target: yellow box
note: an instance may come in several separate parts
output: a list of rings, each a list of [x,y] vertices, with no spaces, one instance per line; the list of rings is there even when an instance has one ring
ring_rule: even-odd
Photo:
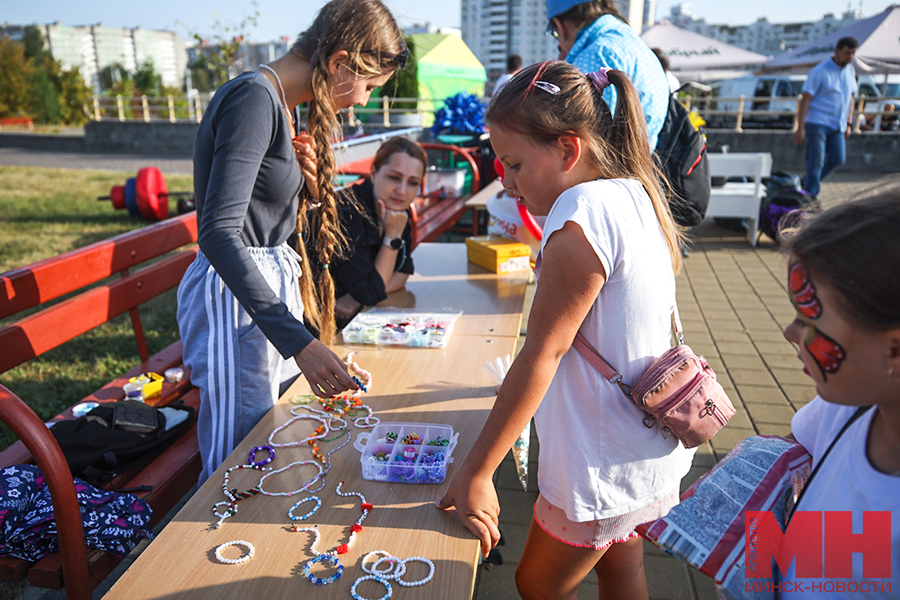
[[[468,261],[476,264],[496,273],[503,273],[530,269],[530,262],[531,248],[526,244],[497,236],[490,236],[486,237],[475,237],[466,239]]]
[[[164,378],[156,373],[149,372],[147,373],[143,373],[135,377],[130,378],[128,382],[135,383],[143,383],[143,394],[145,398],[149,398],[161,393],[162,385]]]

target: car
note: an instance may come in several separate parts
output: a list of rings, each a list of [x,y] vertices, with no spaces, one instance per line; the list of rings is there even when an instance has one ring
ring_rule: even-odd
[[[806,75],[746,75],[738,78],[723,81],[718,87],[716,96],[724,99],[717,102],[717,110],[737,112],[739,103],[738,97],[745,96],[742,127],[762,127],[787,128],[792,126],[798,98],[801,94]],[[735,117],[727,115],[718,115],[713,120],[717,126],[734,127]],[[753,114],[753,111],[777,111],[784,114]]]

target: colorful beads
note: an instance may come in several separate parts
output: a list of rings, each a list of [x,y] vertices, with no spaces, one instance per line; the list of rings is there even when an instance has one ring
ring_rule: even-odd
[[[422,438],[418,433],[414,432],[410,434],[403,437],[401,441],[402,444],[409,444],[418,445],[422,444]]]
[[[264,466],[270,463],[274,458],[274,448],[268,445],[260,445],[255,447],[250,451],[248,464],[252,466]],[[261,461],[256,461],[255,456],[257,452],[262,452],[265,451],[269,453],[267,457]]]
[[[343,573],[344,567],[336,557],[328,554],[319,554],[305,563],[302,570],[303,574],[313,583],[317,585],[326,585],[332,583],[340,578]],[[319,562],[326,563],[330,563],[332,567],[336,567],[336,572],[331,576],[324,578],[320,578],[311,573],[312,565]]]
[[[450,440],[442,435],[437,435],[435,439],[428,442],[427,441],[427,445],[436,446],[449,446]]]
[[[293,521],[300,521],[308,519],[318,511],[322,504],[321,499],[316,496],[309,496],[298,501],[289,509],[288,516]],[[293,514],[295,509],[301,504],[312,500],[317,504],[307,513],[301,516],[296,516]]]
[[[378,582],[385,586],[387,592],[382,597],[376,600],[388,600],[392,595],[392,588],[389,582],[385,579],[378,575],[366,575],[358,578],[354,583],[350,590],[352,598],[355,600],[368,600],[360,595],[356,591],[359,584],[364,581],[371,580]]]
[[[250,542],[242,540],[234,540],[222,544],[215,549],[215,556],[218,561],[224,564],[239,564],[249,560],[255,555],[255,548]],[[225,558],[222,554],[222,550],[231,546],[242,546],[246,548],[248,552],[240,558],[234,559]]]

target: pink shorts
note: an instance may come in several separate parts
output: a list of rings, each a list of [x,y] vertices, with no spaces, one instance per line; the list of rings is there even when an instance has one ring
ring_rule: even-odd
[[[572,546],[602,550],[617,542],[624,542],[639,535],[634,531],[637,525],[663,517],[680,501],[677,487],[661,499],[626,514],[599,520],[583,522],[571,522],[562,509],[550,504],[541,494],[534,505],[534,519],[540,528],[555,539]]]

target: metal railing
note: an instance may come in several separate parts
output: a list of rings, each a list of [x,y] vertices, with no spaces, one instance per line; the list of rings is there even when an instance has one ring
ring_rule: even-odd
[[[764,98],[740,96],[735,98],[686,96],[680,99],[688,111],[695,110],[707,123],[707,129],[722,129],[742,132],[751,128],[756,129],[779,124],[781,129],[796,131],[800,98]],[[156,122],[199,122],[211,98],[211,93],[178,97],[173,96],[155,97],[94,96],[84,109],[91,119],[99,121],[108,120]],[[388,129],[397,129],[422,125],[426,118],[443,105],[443,101],[430,98],[385,98],[380,99],[377,106],[355,107],[342,112],[352,124],[359,115],[368,115],[368,125]],[[900,119],[900,114],[874,109],[883,101],[900,99],[860,97],[854,114],[853,133],[894,133],[882,131],[881,125],[886,118]],[[773,103],[793,103],[790,110],[773,110],[755,107]],[[863,115],[868,123],[875,122],[870,132],[861,129]],[[412,102],[416,103],[416,109],[398,107]],[[720,109],[723,104],[727,106],[736,105],[736,109]],[[305,118],[305,111],[301,108],[301,118]]]
[[[742,132],[751,127],[744,127],[752,124],[754,131],[767,125],[780,124],[782,129],[797,130],[798,124],[798,113],[801,96],[789,98],[767,98],[739,96],[735,98],[721,97],[695,97],[687,96],[679,99],[688,111],[695,110],[707,123],[707,129],[724,129]],[[877,110],[877,106],[886,101],[896,101],[900,98],[862,97],[857,99],[853,119],[853,133],[877,134],[882,133],[895,133],[895,131],[883,131],[881,126],[885,118],[900,118],[897,112],[882,111]],[[792,102],[791,110],[774,110],[755,108],[756,105],[783,104]],[[722,104],[729,105],[737,103],[736,110],[725,110],[718,108]],[[866,123],[873,123],[872,130],[861,130],[864,116]]]

